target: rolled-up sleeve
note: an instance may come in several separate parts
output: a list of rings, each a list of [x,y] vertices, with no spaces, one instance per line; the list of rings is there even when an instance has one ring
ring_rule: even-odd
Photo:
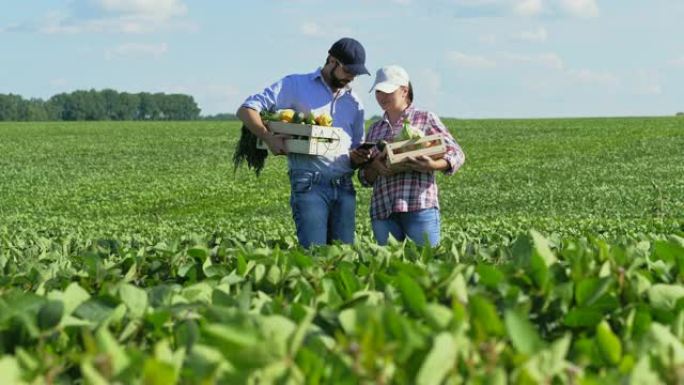
[[[438,116],[431,112],[430,111],[427,124],[428,122],[429,129],[428,134],[442,134],[445,140],[446,148],[446,153],[444,158],[448,163],[450,167],[442,172],[446,175],[452,175],[465,163],[465,155],[462,149],[450,133],[445,125],[441,121]]]
[[[241,106],[255,110],[259,112],[263,110],[272,111],[279,108],[279,102],[282,98],[282,92],[285,88],[283,84],[287,81],[287,77],[274,83],[259,93],[250,96],[245,100]]]

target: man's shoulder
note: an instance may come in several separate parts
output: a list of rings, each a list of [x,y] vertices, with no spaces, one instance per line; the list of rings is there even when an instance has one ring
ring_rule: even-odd
[[[315,71],[307,73],[300,73],[290,74],[283,77],[283,80],[291,81],[295,82],[314,81],[319,75],[320,77],[320,70],[315,70]]]
[[[357,105],[359,109],[363,109],[363,104],[360,98],[356,92],[352,89],[351,88],[347,94],[351,101]]]

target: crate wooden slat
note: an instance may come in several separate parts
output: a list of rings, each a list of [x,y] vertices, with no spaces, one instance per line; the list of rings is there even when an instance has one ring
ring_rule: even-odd
[[[339,140],[337,141],[327,141],[323,138],[310,138],[306,139],[286,139],[285,144],[288,152],[312,155],[326,155],[330,156],[334,155],[338,155],[342,153]],[[257,140],[257,148],[265,150],[269,150],[267,146],[262,140]]]
[[[282,122],[267,122],[267,126],[271,132],[275,133],[299,136],[333,139],[339,139],[339,128],[333,127],[313,125],[303,124],[297,124]]]
[[[443,157],[446,152],[446,144],[443,136],[439,134],[430,135],[417,139],[389,143],[386,145],[387,157],[387,163],[391,166],[397,166],[406,161],[408,157],[430,156],[434,159],[439,159]],[[430,147],[422,147],[429,142]]]
[[[288,152],[312,155],[325,155],[330,156],[342,154],[345,150],[341,148],[341,135],[347,135],[339,128],[333,127],[303,124],[295,124],[283,122],[267,122],[268,130],[274,133],[294,136],[297,138],[285,139],[285,144]],[[268,150],[268,146],[260,140],[257,140],[256,148]]]

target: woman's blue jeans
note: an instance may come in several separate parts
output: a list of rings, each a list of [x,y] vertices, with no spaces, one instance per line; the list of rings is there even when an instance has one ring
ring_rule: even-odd
[[[430,208],[412,212],[392,213],[389,218],[382,220],[372,220],[372,227],[375,238],[380,245],[386,245],[390,234],[399,241],[403,241],[407,237],[420,246],[424,246],[426,239],[430,246],[434,247],[438,245],[440,241],[440,217],[438,208]]]
[[[302,246],[307,248],[313,245],[329,244],[335,241],[354,243],[356,194],[350,175],[334,178],[327,177],[319,172],[300,170],[290,170],[291,193],[290,202],[299,242]]]

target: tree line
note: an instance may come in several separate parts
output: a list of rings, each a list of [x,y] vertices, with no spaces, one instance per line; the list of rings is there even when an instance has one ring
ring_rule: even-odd
[[[118,92],[112,89],[96,90],[90,89],[57,94],[46,100],[32,98],[28,100],[19,95],[13,94],[0,94],[0,121],[80,121],[87,120],[91,121],[108,120],[193,120],[200,119],[200,109],[192,96],[181,94],[149,93],[145,92],[136,93]]]

